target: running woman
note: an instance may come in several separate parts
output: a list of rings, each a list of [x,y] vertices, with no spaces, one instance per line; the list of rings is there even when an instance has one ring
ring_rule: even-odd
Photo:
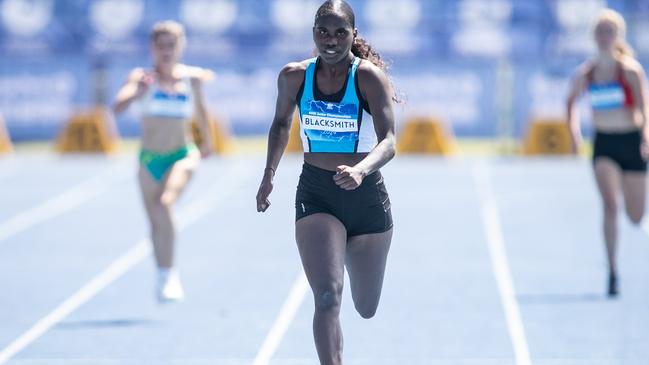
[[[388,195],[379,169],[394,157],[395,149],[393,103],[395,99],[391,84],[385,72],[385,65],[378,53],[358,35],[352,8],[343,0],[330,0],[323,3],[316,13],[313,35],[318,57],[286,65],[278,76],[278,96],[275,115],[269,132],[267,163],[256,199],[258,212],[265,212],[271,206],[268,198],[273,188],[273,178],[288,140],[292,117],[297,105],[299,111],[301,132],[304,151],[304,163],[296,195],[296,240],[302,263],[314,296],[315,308],[313,327],[316,348],[321,364],[334,365],[342,363],[343,337],[339,319],[344,271],[348,271],[355,308],[364,319],[373,317],[378,307],[393,227]]]
[[[116,113],[121,113],[134,103],[139,104],[142,121],[142,134],[138,177],[145,207],[150,223],[151,235],[158,272],[157,297],[162,302],[183,300],[184,292],[174,265],[175,241],[175,228],[172,211],[172,206],[187,185],[201,158],[209,153],[211,142],[209,138],[207,114],[201,83],[211,78],[211,72],[200,68],[187,66],[179,63],[185,44],[185,33],[182,25],[173,21],[163,21],[154,25],[150,37],[154,66],[150,69],[137,68],[132,70],[125,85],[119,91],[113,108]],[[192,117],[196,117],[202,133],[204,142],[200,149],[193,143],[190,121]]]
[[[618,281],[616,255],[618,237],[617,228],[618,194],[622,190],[627,217],[635,224],[640,224],[645,210],[647,160],[649,156],[646,98],[647,94],[645,75],[642,66],[634,57],[633,51],[625,41],[626,24],[621,14],[606,8],[597,19],[594,30],[594,38],[599,51],[597,55],[580,66],[573,80],[567,103],[567,117],[573,140],[573,145],[576,153],[581,142],[580,123],[574,109],[577,100],[581,94],[587,91],[590,95],[595,133],[594,142],[593,164],[595,177],[603,203],[603,231],[606,244],[609,271],[608,284],[608,295],[614,298],[618,293]]]

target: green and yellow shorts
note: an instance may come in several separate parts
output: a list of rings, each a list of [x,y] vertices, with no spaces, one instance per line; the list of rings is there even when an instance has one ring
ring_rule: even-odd
[[[170,168],[178,161],[183,159],[193,152],[198,150],[197,146],[193,143],[190,143],[180,148],[172,151],[160,153],[144,149],[140,149],[139,159],[141,163],[157,182],[161,182]]]

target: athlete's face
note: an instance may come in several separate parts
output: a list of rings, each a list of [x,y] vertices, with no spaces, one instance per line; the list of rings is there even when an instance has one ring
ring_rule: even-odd
[[[618,31],[614,24],[610,22],[604,21],[598,24],[595,28],[594,36],[596,44],[601,51],[608,51],[613,49],[616,40],[618,36]]]
[[[182,52],[182,46],[177,36],[169,33],[161,33],[152,43],[152,52],[155,64],[161,66],[171,66],[178,62]]]
[[[345,59],[350,53],[355,36],[356,37],[357,31],[349,23],[345,17],[333,14],[321,17],[316,22],[313,29],[313,38],[321,58],[325,62],[329,64],[335,64]]]

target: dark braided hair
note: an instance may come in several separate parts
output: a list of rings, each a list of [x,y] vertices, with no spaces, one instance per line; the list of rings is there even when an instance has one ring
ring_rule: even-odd
[[[389,67],[388,63],[382,58],[378,51],[367,42],[364,38],[358,35],[354,39],[351,50],[351,51],[355,56],[369,61],[383,71],[387,76],[387,71]],[[326,0],[317,10],[315,18],[316,23],[320,17],[322,17],[331,15],[342,16],[346,19],[353,29],[355,29],[355,15],[353,10],[349,4],[344,0]],[[393,101],[400,103],[403,101],[402,97],[396,93],[392,96]]]
[[[352,8],[345,0],[326,0],[319,8],[316,13],[315,20],[316,22],[321,17],[333,15],[343,16],[355,30],[355,16]],[[376,49],[371,46],[364,38],[357,34],[353,42],[351,51],[357,57],[368,60],[385,72],[387,70],[388,66]]]

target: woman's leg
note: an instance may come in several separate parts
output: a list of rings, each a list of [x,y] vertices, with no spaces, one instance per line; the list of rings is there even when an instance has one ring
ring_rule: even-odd
[[[626,213],[633,224],[640,224],[643,218],[645,210],[646,192],[646,173],[642,172],[624,172],[622,178],[622,188],[624,195]]]
[[[620,189],[621,176],[621,172],[617,164],[611,160],[605,157],[598,157],[594,163],[594,169],[596,180],[602,200],[603,208],[603,229],[606,245],[610,276],[609,289],[609,294],[616,294],[615,284],[617,273],[617,260],[616,256],[617,246],[617,212],[618,208],[617,201],[617,195]]]
[[[364,318],[369,318],[373,317],[377,309],[381,293],[387,258],[392,238],[392,228],[388,231],[383,233],[369,234],[352,237],[348,239],[346,254],[346,265],[350,279],[351,291],[355,307],[359,314]]]
[[[161,203],[166,206],[170,206],[174,204],[180,196],[189,182],[200,162],[200,153],[196,151],[189,154],[189,155],[173,164],[168,173],[164,181],[164,189],[160,198]]]
[[[154,180],[145,168],[140,169],[139,178],[145,203],[151,226],[151,234],[157,265],[161,268],[172,268],[174,260],[175,227],[171,208],[189,181],[201,156],[195,153],[175,163],[169,170],[160,184]]]
[[[150,225],[150,232],[156,264],[160,268],[169,268],[172,263],[171,245],[168,239],[169,233],[169,225],[165,223],[167,215],[160,201],[163,190],[163,185],[155,180],[153,178],[143,165],[141,166],[138,175],[141,190],[143,199]]]
[[[344,265],[347,240],[346,229],[340,221],[329,214],[318,213],[299,219],[296,223],[296,239],[302,263],[308,280],[314,295],[315,309],[313,321],[313,328],[315,343],[321,365],[342,365],[343,337],[339,319],[340,308],[344,277]]]

